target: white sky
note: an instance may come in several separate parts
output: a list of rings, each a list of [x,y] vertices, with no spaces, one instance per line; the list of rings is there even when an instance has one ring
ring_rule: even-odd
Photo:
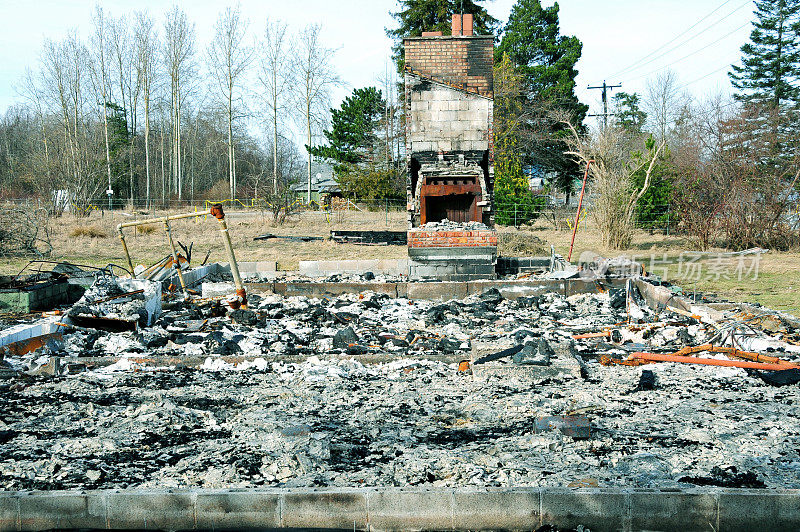
[[[591,112],[601,112],[600,91],[586,91],[587,84],[622,83],[625,92],[642,92],[648,77],[670,66],[688,91],[699,97],[730,90],[727,74],[730,64],[740,59],[739,47],[748,39],[753,7],[753,0],[560,0],[562,34],[578,36],[583,43],[583,55],[578,65],[578,95],[581,100],[591,105]],[[334,106],[353,88],[375,84],[384,73],[391,53],[391,42],[385,35],[384,28],[396,25],[389,13],[398,9],[395,0],[240,0],[242,12],[251,20],[251,32],[260,33],[265,18],[280,19],[296,30],[310,23],[323,24],[323,41],[338,50],[334,65],[349,87],[336,92]],[[43,38],[60,39],[72,28],[77,28],[82,38],[89,35],[94,0],[0,0],[0,113],[19,99],[16,89],[27,66],[36,67]],[[218,14],[229,3],[215,0],[177,1],[196,25],[199,50],[205,50]],[[116,16],[145,8],[162,22],[161,16],[173,4],[159,0],[100,0],[100,5],[110,14]],[[490,0],[485,4],[492,15],[505,22],[515,0]],[[675,50],[627,72],[619,72],[656,50],[665,51],[677,46]],[[662,47],[717,8],[715,13],[667,47]],[[551,5],[553,0],[544,0],[544,5]]]

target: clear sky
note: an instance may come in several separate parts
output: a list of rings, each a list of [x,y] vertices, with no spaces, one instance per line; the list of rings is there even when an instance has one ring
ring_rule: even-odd
[[[561,0],[561,33],[579,36],[583,43],[583,55],[579,63],[578,96],[596,112],[600,111],[600,92],[585,89],[588,84],[623,83],[623,90],[630,92],[642,91],[648,78],[670,66],[687,89],[697,97],[730,90],[727,75],[730,63],[740,60],[739,48],[749,37],[753,0]],[[323,24],[323,41],[338,50],[334,64],[349,88],[337,91],[335,104],[352,88],[375,84],[386,70],[392,42],[385,36],[384,28],[395,25],[389,13],[398,9],[395,0],[240,0],[242,13],[250,19],[252,32],[259,33],[267,16],[287,22],[292,30],[310,23]],[[44,38],[60,39],[73,27],[85,38],[89,33],[94,0],[0,0],[0,113],[19,98],[15,89],[28,66],[36,66]],[[229,3],[215,0],[177,1],[196,25],[199,50],[205,50],[218,14]],[[161,0],[100,0],[100,5],[113,16],[145,9],[159,19],[172,4]],[[488,0],[485,5],[496,18],[505,21],[515,0]],[[544,0],[544,5],[551,5],[553,0]]]

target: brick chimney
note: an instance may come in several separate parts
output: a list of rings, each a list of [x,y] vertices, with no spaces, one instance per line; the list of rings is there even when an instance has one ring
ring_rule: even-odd
[[[473,16],[469,14],[461,15],[457,14],[452,16],[452,36],[441,36],[441,32],[426,32],[420,37],[412,37],[404,39],[406,68],[413,72],[433,80],[491,97],[493,93],[493,51],[494,41],[492,36],[476,36],[473,30]]]

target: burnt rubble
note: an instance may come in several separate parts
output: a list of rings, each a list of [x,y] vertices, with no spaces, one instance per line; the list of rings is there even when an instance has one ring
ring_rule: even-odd
[[[0,391],[0,485],[4,490],[125,488],[305,486],[549,486],[586,485],[672,488],[705,485],[800,488],[798,386],[773,386],[745,369],[660,363],[639,367],[600,364],[643,350],[671,352],[705,343],[742,320],[729,312],[726,326],[708,327],[706,317],[681,315],[623,290],[566,297],[553,293],[507,299],[494,288],[468,298],[443,302],[408,300],[369,292],[320,298],[249,293],[249,308],[230,309],[221,300],[167,304],[151,325],[116,333],[87,328],[71,329],[29,353],[5,356]],[[787,361],[798,361],[797,330],[776,318],[763,328],[749,319],[755,334],[739,340]],[[76,306],[109,316],[136,316],[147,298],[119,298],[117,310],[90,304],[120,294],[113,285],[100,283]],[[633,304],[640,319],[630,319]]]

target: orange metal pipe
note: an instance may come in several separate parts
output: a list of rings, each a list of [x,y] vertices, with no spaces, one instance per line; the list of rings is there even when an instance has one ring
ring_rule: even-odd
[[[732,347],[718,346],[714,346],[710,344],[705,344],[698,346],[684,348],[672,354],[677,356],[686,355],[702,352],[708,352],[723,353],[734,357],[741,358],[753,361],[780,364],[792,367],[797,367],[792,362],[776,357],[761,354],[754,352],[743,351]]]
[[[573,231],[570,248],[567,261],[570,262],[577,230],[582,206],[583,196],[584,198],[585,186],[587,181],[590,164],[594,162],[594,160],[589,160],[586,164],[586,168],[579,200],[579,203],[575,221]]]
[[[574,339],[586,339],[597,338],[608,337],[611,335],[611,331],[605,331],[601,332],[589,333],[574,335],[571,337]]]
[[[794,364],[777,364],[743,361],[708,359],[684,356],[639,352],[631,354],[631,358],[635,360],[643,360],[657,362],[674,362],[695,364],[742,368],[763,370],[778,371],[800,367]]]

